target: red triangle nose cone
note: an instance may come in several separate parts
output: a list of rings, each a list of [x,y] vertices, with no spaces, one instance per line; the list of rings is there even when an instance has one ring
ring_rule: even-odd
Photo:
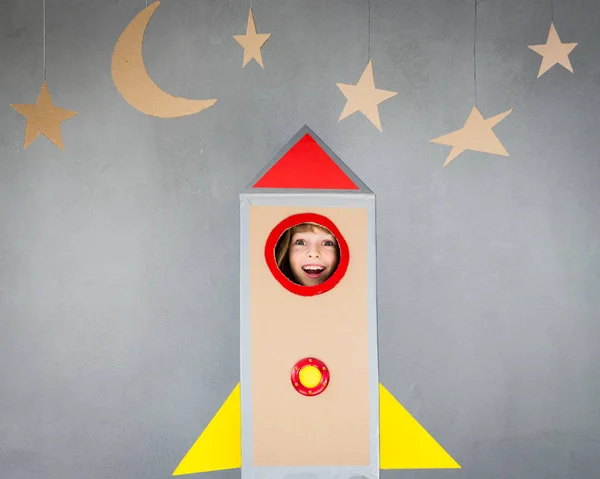
[[[327,189],[358,190],[359,188],[327,154],[310,135],[306,134],[264,174],[253,187],[258,188],[287,188],[310,189]]]

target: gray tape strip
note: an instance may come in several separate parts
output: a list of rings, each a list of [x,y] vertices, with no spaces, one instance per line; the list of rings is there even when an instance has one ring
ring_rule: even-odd
[[[317,194],[272,194],[268,195],[260,194],[244,194],[239,196],[245,199],[255,206],[273,206],[312,207],[333,207],[356,208],[364,208],[369,206],[369,202],[374,201],[375,198],[373,194],[350,195],[338,194],[339,195],[323,193]]]
[[[358,479],[362,478],[367,479],[378,479],[380,474],[378,469],[367,467],[339,466],[327,467],[319,466],[313,467],[256,467],[251,470],[246,470],[242,469],[242,479]]]
[[[371,423],[370,432],[370,441],[371,463],[372,468],[379,471],[380,465],[380,430],[379,371],[378,346],[377,291],[377,267],[376,202],[374,197],[369,202],[368,215],[368,322],[369,367],[370,381],[370,419]]]
[[[249,296],[250,288],[249,260],[250,248],[249,234],[250,230],[250,203],[247,198],[241,198],[240,207],[241,224],[240,235],[241,254],[240,261],[240,372],[241,418],[242,478],[248,472],[248,465],[252,464],[253,451],[252,434],[252,408],[251,381],[250,318],[250,300]]]

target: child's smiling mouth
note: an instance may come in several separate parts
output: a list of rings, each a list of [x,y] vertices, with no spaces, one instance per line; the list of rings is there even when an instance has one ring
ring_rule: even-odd
[[[302,266],[302,269],[308,277],[313,278],[317,278],[322,274],[325,269],[325,267],[320,265],[316,265],[311,264]]]

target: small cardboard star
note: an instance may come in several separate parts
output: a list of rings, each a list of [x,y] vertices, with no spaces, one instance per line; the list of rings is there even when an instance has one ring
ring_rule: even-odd
[[[512,109],[488,119],[484,119],[477,107],[474,107],[465,123],[463,128],[429,141],[437,144],[448,145],[453,147],[446,161],[443,166],[444,167],[466,150],[476,151],[504,156],[509,156],[508,153],[492,130],[495,126],[513,111]]]
[[[381,132],[382,130],[378,109],[378,104],[396,95],[397,92],[375,89],[373,69],[371,59],[356,85],[352,85],[337,83],[338,87],[347,99],[346,104],[338,120],[340,121],[358,111],[362,112]]]
[[[264,69],[261,52],[261,48],[267,41],[272,34],[257,34],[253,16],[252,9],[250,9],[248,19],[247,30],[245,35],[234,35],[234,39],[244,48],[243,67],[247,65],[251,59],[255,59],[262,68]]]
[[[574,72],[568,56],[579,43],[562,43],[558,35],[553,22],[551,24],[546,44],[541,45],[527,46],[532,50],[542,56],[542,61],[537,78],[539,78],[554,65],[558,63],[574,74]]]
[[[10,104],[15,110],[27,118],[26,124],[24,150],[26,149],[41,133],[62,150],[64,151],[60,123],[76,115],[77,112],[56,107],[53,105],[46,81],[44,81],[36,104]]]

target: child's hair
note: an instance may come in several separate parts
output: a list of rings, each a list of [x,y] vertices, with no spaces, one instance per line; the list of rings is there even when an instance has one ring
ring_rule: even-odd
[[[292,240],[294,235],[299,232],[305,232],[309,231],[316,232],[323,231],[335,237],[328,229],[320,225],[313,223],[302,223],[287,229],[279,239],[275,249],[275,255],[276,263],[282,273],[289,279],[295,283],[291,270],[289,262],[289,251],[292,244]],[[338,260],[340,255],[339,247],[336,239],[335,244]]]

